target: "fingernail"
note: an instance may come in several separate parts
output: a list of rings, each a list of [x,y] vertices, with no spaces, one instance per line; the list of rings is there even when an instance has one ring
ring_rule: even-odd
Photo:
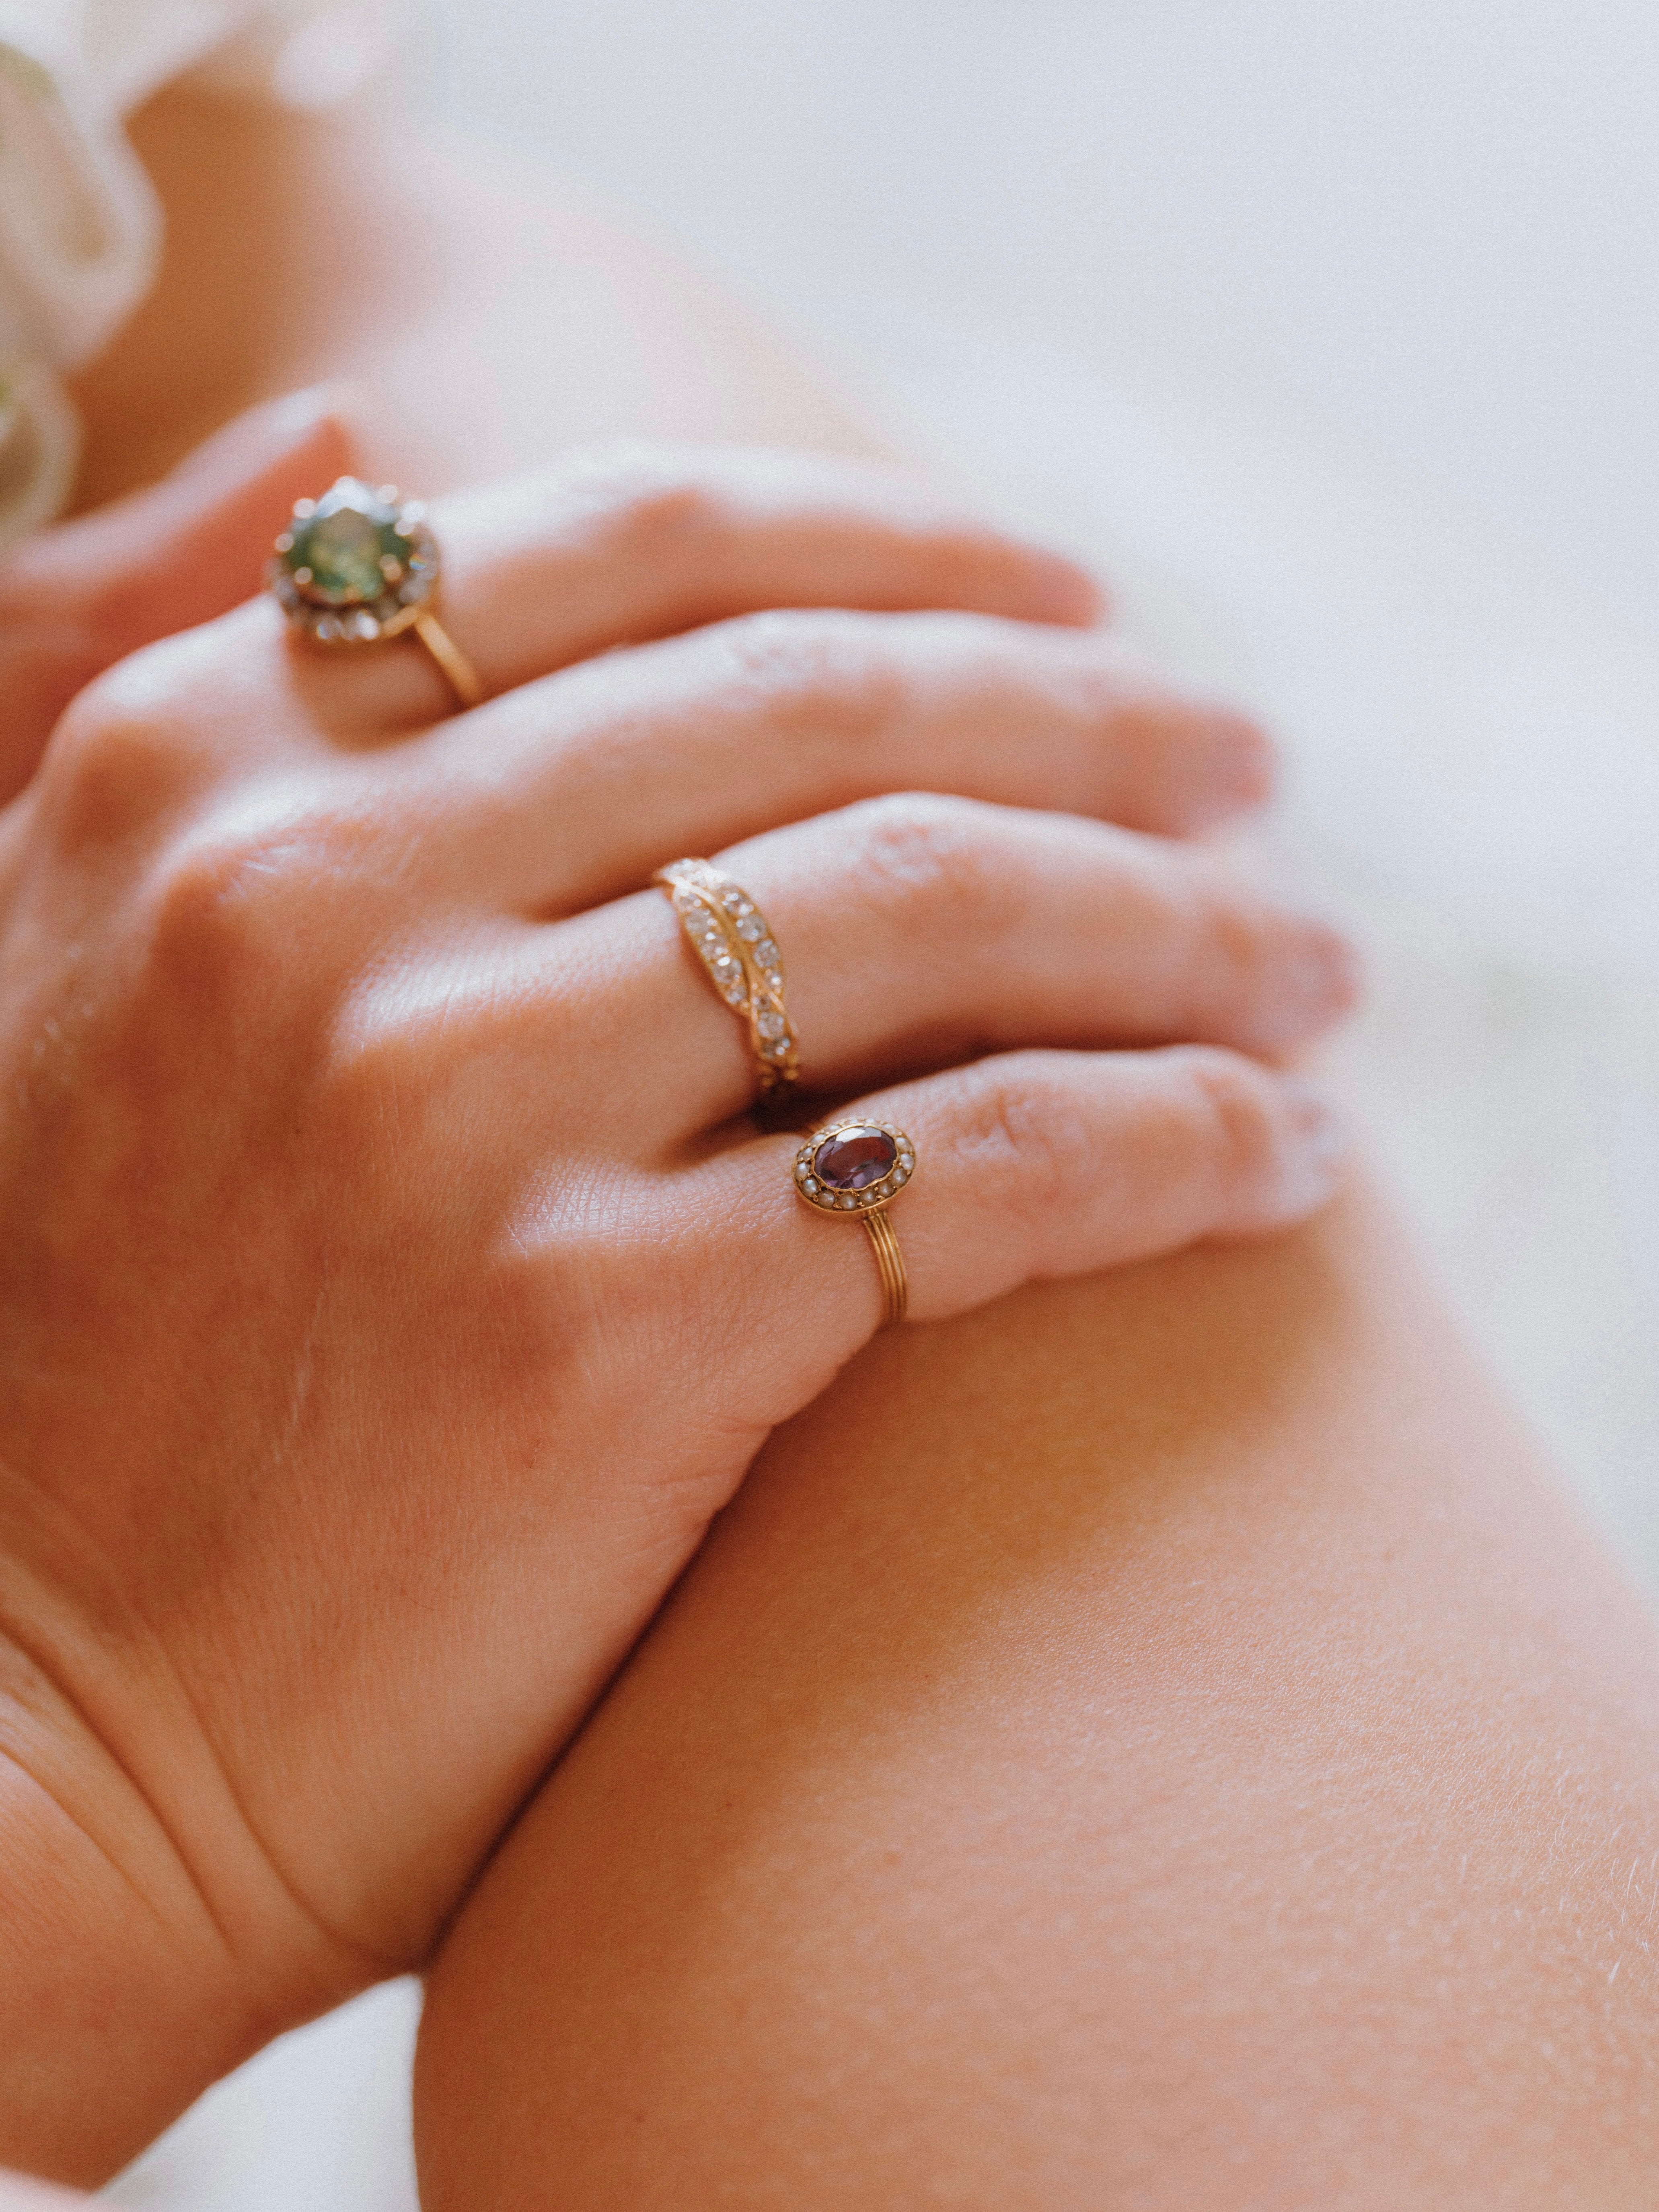
[[[1349,938],[1338,930],[1325,925],[1314,925],[1308,954],[1318,995],[1334,1017],[1353,1010],[1363,994],[1364,970],[1360,953]]]
[[[1345,1114],[1322,1092],[1298,1077],[1281,1077],[1281,1090],[1289,1109],[1291,1136],[1282,1162],[1280,1200],[1287,1217],[1295,1218],[1314,1210],[1333,1195],[1340,1181],[1341,1170],[1352,1149],[1352,1133]]]
[[[1030,561],[1034,619],[1083,629],[1096,628],[1105,619],[1109,609],[1109,597],[1102,585],[1079,564],[1061,556],[1034,552]]]
[[[1212,712],[1208,722],[1211,784],[1218,795],[1236,806],[1260,805],[1272,796],[1277,776],[1277,752],[1265,732],[1250,717],[1223,708]]]

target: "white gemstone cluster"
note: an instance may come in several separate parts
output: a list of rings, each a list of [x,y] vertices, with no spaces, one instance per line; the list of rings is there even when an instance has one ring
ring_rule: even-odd
[[[783,1088],[797,1080],[798,1045],[783,1002],[784,977],[781,953],[764,916],[738,885],[705,861],[686,860],[662,870],[659,878],[670,890],[676,912],[721,998],[749,1022],[752,1045],[769,1091]]]

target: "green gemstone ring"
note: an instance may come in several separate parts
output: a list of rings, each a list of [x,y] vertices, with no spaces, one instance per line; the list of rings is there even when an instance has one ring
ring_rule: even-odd
[[[276,541],[266,582],[295,627],[316,643],[333,647],[375,644],[410,631],[428,648],[465,706],[477,705],[485,694],[476,672],[437,621],[433,608],[441,568],[438,545],[417,502],[402,502],[395,487],[371,489],[353,477],[342,477],[321,499],[296,501],[289,525]]]

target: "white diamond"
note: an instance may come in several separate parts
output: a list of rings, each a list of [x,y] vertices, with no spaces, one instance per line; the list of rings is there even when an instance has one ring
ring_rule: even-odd
[[[762,923],[753,915],[738,922],[738,934],[746,940],[751,942],[760,938],[764,933]]]
[[[768,972],[765,979],[769,986],[774,993],[781,993],[783,978],[781,973],[775,970]]]
[[[774,1012],[769,1012],[760,1014],[757,1025],[760,1034],[766,1038],[776,1038],[785,1036],[787,1025],[782,1016]]]
[[[757,945],[757,957],[763,964],[770,967],[775,967],[779,963],[780,957],[776,944],[769,938]]]
[[[769,1050],[775,1056],[787,1056],[791,1046],[791,1040],[786,1036],[769,1046]]]
[[[747,903],[739,891],[734,888],[726,890],[722,897],[722,903],[728,911],[737,914],[747,911]]]
[[[316,622],[314,634],[320,641],[337,641],[343,634],[340,622],[334,616],[324,616]]]

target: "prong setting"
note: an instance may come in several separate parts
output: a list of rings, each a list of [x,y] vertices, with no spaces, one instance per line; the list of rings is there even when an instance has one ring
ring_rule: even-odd
[[[324,646],[356,646],[393,637],[416,623],[433,599],[441,571],[437,544],[416,502],[400,503],[395,486],[374,489],[349,477],[340,478],[320,500],[295,501],[290,524],[276,538],[266,574],[267,583],[295,627]]]

